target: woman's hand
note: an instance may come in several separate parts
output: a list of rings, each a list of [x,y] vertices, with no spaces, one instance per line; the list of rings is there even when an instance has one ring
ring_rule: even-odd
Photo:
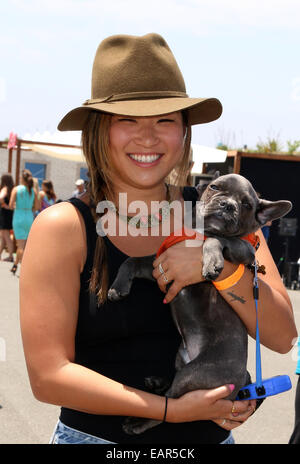
[[[233,385],[225,385],[214,389],[206,390],[197,390],[187,393],[176,399],[169,398],[167,417],[167,422],[188,422],[198,420],[212,420],[218,425],[227,430],[231,430],[237,427],[246,421],[255,410],[256,404],[256,400],[236,401],[232,401],[224,399],[229,395],[234,387]]]
[[[153,276],[157,281],[160,288],[166,295],[163,303],[169,303],[178,293],[183,287],[205,280],[202,275],[202,241],[192,240],[187,240],[178,243],[169,248],[156,259],[153,263],[154,269]],[[167,285],[172,282],[171,286],[166,290]]]

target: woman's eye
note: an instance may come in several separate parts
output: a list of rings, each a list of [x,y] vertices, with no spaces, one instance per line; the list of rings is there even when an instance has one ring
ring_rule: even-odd
[[[158,123],[165,122],[171,122],[171,123],[175,121],[173,119],[169,119],[165,118],[164,119],[160,119],[158,122]]]
[[[121,122],[136,122],[136,121],[135,119],[127,118],[119,118],[118,121]]]

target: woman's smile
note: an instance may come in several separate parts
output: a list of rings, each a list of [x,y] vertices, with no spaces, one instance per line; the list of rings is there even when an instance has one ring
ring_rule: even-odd
[[[156,165],[160,162],[159,161],[163,155],[158,153],[154,153],[153,152],[149,153],[129,153],[128,155],[135,165],[142,167],[151,167]]]

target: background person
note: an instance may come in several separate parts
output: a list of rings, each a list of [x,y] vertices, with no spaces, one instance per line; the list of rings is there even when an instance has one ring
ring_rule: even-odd
[[[21,263],[24,250],[30,229],[34,219],[34,211],[39,210],[39,202],[37,193],[33,186],[34,184],[32,175],[30,171],[24,168],[21,175],[21,185],[16,186],[12,190],[9,206],[10,209],[14,210],[12,224],[17,246],[16,256],[14,264],[10,271],[15,274],[19,263]]]
[[[270,228],[272,224],[272,221],[268,221],[265,225],[265,226],[262,227],[262,232],[265,238],[266,242],[270,241],[269,240],[270,234]]]
[[[53,205],[56,201],[56,194],[55,194],[53,185],[52,181],[48,180],[44,180],[42,183],[42,189],[39,193],[40,205],[40,211],[42,211],[48,207]]]
[[[146,390],[144,378],[152,375],[172,379],[175,373],[175,357],[181,340],[167,305],[184,286],[202,281],[202,247],[190,248],[181,243],[170,248],[154,262],[154,282],[136,278],[129,297],[117,303],[107,301],[107,291],[122,263],[130,256],[143,256],[155,254],[168,233],[164,232],[163,221],[169,221],[172,232],[178,225],[172,211],[161,217],[158,225],[152,225],[152,214],[148,218],[145,228],[147,234],[134,235],[129,233],[128,212],[119,209],[119,193],[127,193],[128,204],[135,200],[143,201],[151,212],[152,201],[177,200],[183,205],[183,201],[197,198],[195,188],[183,189],[166,185],[166,178],[176,166],[186,179],[190,151],[191,125],[213,121],[221,115],[221,103],[215,98],[189,98],[186,94],[184,81],[174,57],[164,39],[155,33],[140,37],[120,35],[107,38],[98,47],[93,67],[92,98],[81,107],[70,111],[59,124],[59,130],[82,130],[82,142],[90,176],[89,193],[48,208],[38,216],[31,229],[23,260],[20,285],[21,325],[25,355],[33,394],[41,401],[62,406],[60,419],[53,437],[53,443],[232,443],[230,431],[239,426],[252,414],[255,401],[230,401],[225,399],[232,390],[232,384],[209,390],[196,390],[166,402],[165,396]],[[272,350],[287,352],[296,333],[290,301],[261,233],[261,245],[257,253],[257,259],[268,267],[268,273],[260,279],[260,301],[264,308],[260,323],[260,341]],[[225,292],[221,293],[243,321],[250,335],[255,337],[256,319],[252,293],[253,274],[246,268],[244,275],[235,285],[235,292],[244,297],[234,300]],[[119,217],[116,233],[103,237],[96,234],[97,204],[106,198],[116,205]],[[132,436],[124,433],[122,426],[125,416],[145,417],[165,421],[141,435]],[[223,280],[236,270],[237,265],[227,262],[218,279]],[[168,291],[158,268],[160,262],[171,285]]]
[[[10,235],[12,228],[12,220],[13,212],[9,208],[9,202],[11,194],[14,184],[13,177],[8,173],[1,175],[0,188],[0,261],[3,250],[6,249],[8,253],[8,257],[6,257],[3,261],[13,262],[13,258],[14,244],[12,239]]]
[[[72,197],[79,198],[82,194],[86,192],[85,183],[86,182],[82,179],[77,179],[75,183],[76,187],[72,195]]]

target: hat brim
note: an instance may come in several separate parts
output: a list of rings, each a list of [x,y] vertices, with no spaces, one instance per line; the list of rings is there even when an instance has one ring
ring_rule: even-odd
[[[219,100],[215,98],[178,98],[161,98],[145,100],[132,100],[98,103],[80,106],[68,112],[60,122],[58,126],[58,130],[63,131],[83,130],[84,126],[90,111],[97,111],[112,114],[140,117],[155,116],[162,115],[178,111],[187,110],[189,124],[192,125],[211,122],[219,118],[222,113],[222,106]]]

